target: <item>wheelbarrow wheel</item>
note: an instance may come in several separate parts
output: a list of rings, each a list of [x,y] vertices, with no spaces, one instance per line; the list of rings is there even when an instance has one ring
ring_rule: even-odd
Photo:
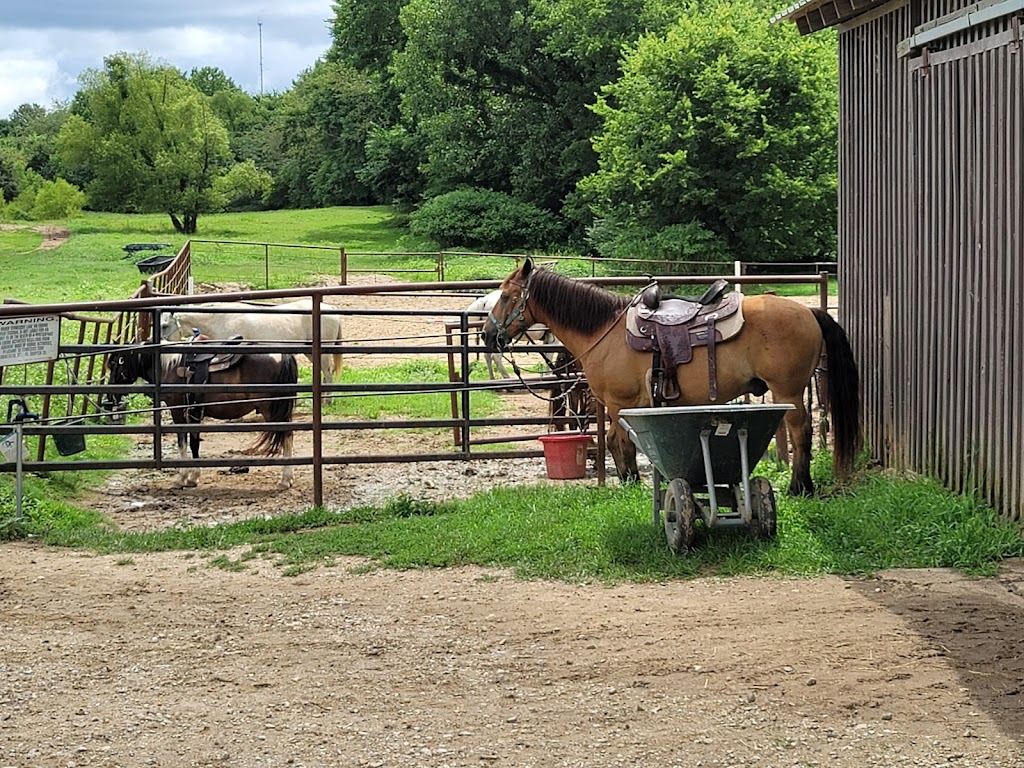
[[[771,539],[775,537],[777,532],[776,503],[773,489],[769,481],[763,477],[752,477],[750,481],[751,497],[751,511],[756,524],[757,535],[763,539]]]
[[[666,538],[669,546],[674,553],[681,553],[688,551],[693,544],[695,533],[695,503],[691,489],[686,480],[677,477],[670,482],[665,494],[664,507],[664,523]]]

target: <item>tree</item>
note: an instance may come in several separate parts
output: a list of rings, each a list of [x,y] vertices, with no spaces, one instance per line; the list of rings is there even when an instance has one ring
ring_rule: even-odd
[[[286,188],[288,204],[298,207],[319,207],[374,202],[371,193],[359,174],[366,161],[365,149],[368,136],[377,123],[380,113],[380,103],[374,78],[358,72],[347,64],[320,61],[300,76],[278,114],[284,161],[277,175],[277,182]]]
[[[252,159],[235,165],[225,174],[217,179],[214,185],[215,193],[220,196],[224,208],[231,211],[260,209],[271,192],[273,180],[270,174],[257,168]]]
[[[405,46],[405,33],[400,22],[400,12],[409,0],[335,0],[332,4],[334,15],[331,23],[332,45],[326,60],[343,62],[364,73],[387,77],[393,54]]]
[[[220,92],[227,91],[240,91],[237,85],[221,68],[207,66],[190,70],[187,79],[190,84],[202,93],[211,97]]]
[[[218,209],[214,183],[228,168],[231,158],[227,132],[211,108],[208,98],[191,86],[176,69],[154,64],[143,54],[134,55],[122,53],[104,59],[104,70],[88,70],[81,78],[83,86],[76,99],[76,112],[63,127],[56,142],[63,165],[87,174],[86,196],[92,209],[133,212],[166,211],[176,231],[194,235],[199,214]]]
[[[662,13],[650,12],[655,0],[488,0],[470,4],[449,0],[409,0],[399,14],[408,42],[393,58],[394,81],[402,94],[403,119],[420,135],[425,154],[422,164],[428,197],[468,186],[497,190],[561,215],[583,210],[573,202],[577,180],[597,170],[597,158],[590,141],[600,122],[589,108],[599,88],[616,74],[621,45],[634,39],[643,27],[661,23]]]
[[[7,136],[10,143],[24,156],[26,166],[47,179],[53,180],[59,175],[54,158],[56,136],[70,113],[69,106],[58,104],[50,110],[37,104],[23,104],[12,112],[8,121],[1,121],[0,136]]]
[[[672,227],[684,238],[688,232],[701,239],[711,233],[732,258],[749,261],[792,261],[817,258],[834,249],[836,220],[837,59],[834,38],[824,35],[801,37],[792,25],[768,26],[763,8],[714,0],[681,17],[664,35],[646,35],[626,52],[622,77],[604,88],[595,109],[604,124],[593,142],[600,159],[600,169],[578,185],[605,232],[626,229],[648,234]]]
[[[33,218],[39,220],[53,220],[64,219],[80,213],[85,201],[85,196],[80,190],[63,179],[59,179],[55,181],[44,181],[35,197],[31,213]]]

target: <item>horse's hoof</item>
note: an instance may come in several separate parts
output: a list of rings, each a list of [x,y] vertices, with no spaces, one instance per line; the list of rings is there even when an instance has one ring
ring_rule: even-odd
[[[813,483],[810,482],[804,483],[792,480],[788,488],[788,493],[790,496],[807,497],[814,497],[814,488]]]
[[[291,488],[292,484],[291,482],[279,482],[276,487],[277,490],[287,490]]]

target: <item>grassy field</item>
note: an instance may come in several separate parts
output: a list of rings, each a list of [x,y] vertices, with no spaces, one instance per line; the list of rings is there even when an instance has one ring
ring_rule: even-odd
[[[134,262],[157,253],[172,255],[178,252],[188,239],[174,232],[167,216],[87,213],[73,220],[49,223],[70,230],[70,238],[54,250],[37,250],[44,240],[43,234],[26,229],[0,230],[0,295],[34,303],[85,301],[130,297],[143,279]],[[197,239],[344,247],[348,250],[370,252],[437,250],[433,244],[409,239],[390,207],[365,207],[211,215],[200,217]],[[197,249],[207,257],[211,271],[197,280],[239,280],[239,264],[228,262],[226,270],[217,269],[217,247],[203,244]],[[263,280],[263,249],[250,247],[243,257],[252,267],[251,273]],[[292,286],[321,271],[314,255],[322,251],[305,251],[308,272],[293,275]],[[124,252],[124,246],[137,243],[168,245],[161,251]]]
[[[417,567],[471,564],[511,567],[521,576],[606,582],[687,578],[697,575],[865,573],[888,567],[948,566],[975,573],[992,573],[1002,558],[1024,555],[1019,529],[1001,523],[992,510],[973,497],[951,495],[926,478],[901,477],[864,469],[852,485],[834,486],[827,453],[816,456],[813,474],[823,493],[817,500],[793,499],[779,494],[779,537],[764,543],[741,532],[715,531],[690,557],[671,556],[662,534],[650,524],[650,488],[643,486],[532,488],[493,491],[468,500],[437,504],[399,496],[381,508],[359,508],[336,513],[313,509],[303,514],[216,527],[128,535],[112,528],[99,513],[74,507],[76,493],[103,480],[101,473],[68,472],[26,477],[24,520],[15,522],[12,473],[0,474],[0,538],[32,537],[47,544],[126,554],[172,549],[194,549],[206,552],[214,566],[242,569],[251,558],[271,558],[290,574],[330,564],[340,555],[361,555],[384,567]],[[44,236],[27,230],[0,230],[0,291],[6,296],[37,303],[126,297],[139,285],[140,275],[122,246],[140,242],[167,243],[175,253],[185,240],[173,233],[166,217],[89,214],[61,225],[71,229],[71,238],[54,250],[37,250]],[[435,250],[430,244],[411,241],[388,208],[363,208],[202,216],[197,238],[332,246],[372,253]],[[507,261],[476,260],[454,279],[497,277],[509,268]],[[226,275],[238,273],[225,248],[199,251]],[[770,476],[776,489],[785,488],[788,472],[764,463],[757,472]],[[431,408],[415,398],[395,406],[429,419]],[[97,449],[113,456],[125,450],[126,441],[112,438]],[[296,283],[314,276],[293,264],[286,266]],[[388,377],[420,377],[421,371],[393,370]],[[465,276],[486,269],[495,274]]]
[[[0,229],[0,296],[35,303],[52,303],[120,299],[132,295],[144,278],[134,263],[151,255],[174,255],[191,239],[193,273],[198,283],[241,283],[253,289],[284,288],[312,284],[340,273],[340,248],[348,253],[349,273],[391,273],[396,279],[422,282],[436,279],[437,244],[410,236],[398,215],[390,207],[376,206],[205,215],[199,219],[199,231],[190,239],[175,233],[167,216],[87,213],[66,222],[51,222],[46,225],[69,230],[70,237],[56,249],[39,250],[45,235],[29,228]],[[511,258],[447,254],[443,278],[450,281],[500,279],[514,267]],[[558,270],[574,276],[623,274],[621,267],[568,259],[558,262]],[[816,294],[815,285],[779,285],[767,283],[754,285],[750,291],[773,290],[784,295]],[[160,250],[125,251],[124,246],[141,243],[167,246]],[[729,264],[721,272],[731,274]],[[829,292],[836,294],[834,281]]]
[[[878,473],[867,473],[840,495],[809,499],[778,497],[779,535],[773,542],[762,541],[741,530],[716,530],[709,536],[698,531],[698,547],[686,557],[673,555],[650,519],[650,488],[645,485],[620,486],[613,481],[605,488],[575,486],[498,489],[471,498],[437,505],[405,496],[394,497],[383,507],[362,507],[335,513],[322,510],[213,527],[178,528],[155,533],[129,534],[110,529],[98,513],[79,511],[69,504],[31,500],[25,525],[7,534],[31,535],[46,543],[117,555],[173,550],[201,550],[213,566],[241,570],[251,558],[271,559],[288,575],[331,565],[341,556],[364,556],[381,568],[443,567],[472,564],[513,569],[518,576],[607,583],[758,574],[804,577],[826,574],[865,574],[889,567],[951,567],[975,574],[992,574],[1002,558],[1024,554],[1017,530],[999,523],[992,511],[969,497],[955,497],[925,478],[895,480]],[[764,462],[756,472],[773,477],[777,488],[785,482],[784,472]],[[814,466],[817,481],[828,485],[827,455]]]

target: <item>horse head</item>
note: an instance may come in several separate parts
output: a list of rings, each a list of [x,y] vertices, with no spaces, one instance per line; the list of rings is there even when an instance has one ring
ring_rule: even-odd
[[[108,355],[106,363],[109,374],[108,383],[112,385],[126,385],[134,383],[143,376],[144,370],[142,355],[139,351],[128,349],[114,350]]]
[[[161,315],[160,326],[160,338],[164,340],[173,341],[177,341],[181,339],[183,335],[180,319],[175,312],[165,312]]]
[[[512,342],[527,332],[529,328],[537,323],[529,307],[529,293],[531,280],[536,270],[532,260],[528,257],[524,263],[504,280],[500,288],[501,294],[496,303],[489,313],[483,327],[485,346],[492,351],[505,351]]]
[[[108,384],[117,386],[134,384],[141,375],[141,355],[128,349],[120,349],[109,352],[105,364],[108,374]],[[104,411],[115,414],[123,411],[123,402],[126,396],[121,393],[105,392],[101,404]]]

